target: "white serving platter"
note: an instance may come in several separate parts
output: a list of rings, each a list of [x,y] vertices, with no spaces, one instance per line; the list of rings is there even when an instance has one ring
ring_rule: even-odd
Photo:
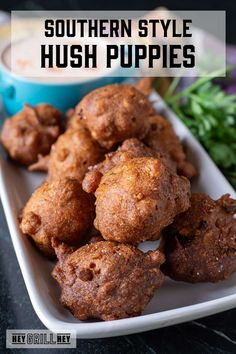
[[[17,217],[20,210],[33,191],[42,181],[45,175],[28,173],[25,169],[17,167],[13,164],[7,161],[1,155],[0,166],[0,191],[2,202],[14,247],[30,298],[36,313],[45,326],[54,332],[58,332],[63,330],[76,332],[77,338],[97,338],[131,334],[171,325],[206,316],[232,308],[236,306],[236,273],[227,280],[214,284],[189,284],[181,282],[176,282],[166,278],[164,285],[156,294],[142,315],[138,317],[107,322],[97,321],[82,322],[73,317],[70,313],[61,306],[59,300],[60,288],[51,276],[51,271],[53,267],[53,263],[47,260],[38,252],[27,238],[22,236],[18,226]],[[199,168],[200,174],[193,186],[193,190],[206,192],[215,199],[226,193],[230,193],[232,197],[236,197],[235,192],[201,146],[177,117],[167,108],[162,99],[154,92],[150,97],[156,110],[164,115],[171,121],[177,134],[187,147],[189,156]],[[140,247],[145,251],[156,246],[156,243],[146,242]]]

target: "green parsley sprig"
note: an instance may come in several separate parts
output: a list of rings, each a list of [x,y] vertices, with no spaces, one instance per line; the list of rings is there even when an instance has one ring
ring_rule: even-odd
[[[178,85],[178,78],[173,80],[165,96],[166,102],[177,115],[186,125],[195,136],[202,144],[208,152],[211,157],[215,162],[234,187],[236,189],[236,94],[230,95],[226,94],[220,86],[214,83],[213,79],[219,77],[219,72],[215,72],[211,77],[204,77],[199,79],[189,86],[180,92],[173,93]],[[231,71],[232,67],[226,69]]]

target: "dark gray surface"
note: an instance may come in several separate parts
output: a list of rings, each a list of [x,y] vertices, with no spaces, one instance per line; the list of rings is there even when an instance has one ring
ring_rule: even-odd
[[[173,353],[190,354],[204,353],[209,354],[236,353],[236,309],[214,316],[180,325],[139,334],[116,338],[92,340],[77,340],[77,350],[73,349],[61,350],[34,349],[26,350],[11,350],[12,353],[52,353],[97,353],[101,354],[128,353],[155,353],[164,354]],[[15,254],[1,204],[0,205],[0,331],[0,353],[11,352],[5,349],[5,333],[6,329],[43,329],[43,325],[37,317],[33,309],[28,296]]]

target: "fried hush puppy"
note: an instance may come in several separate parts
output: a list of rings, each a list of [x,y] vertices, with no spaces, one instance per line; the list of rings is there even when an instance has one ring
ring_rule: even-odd
[[[5,120],[1,134],[1,141],[5,149],[11,158],[19,163],[27,166],[37,161],[39,155],[46,155],[50,150],[51,146],[57,139],[61,131],[61,125],[60,123],[61,113],[51,105],[45,104],[41,104],[34,107],[27,105],[25,105],[24,109],[11,118]]]
[[[98,141],[100,145],[108,149],[112,148],[116,144],[121,142],[129,138],[135,137],[140,139],[144,138],[148,131],[150,126],[147,116],[152,115],[154,111],[147,97],[140,91],[134,87],[129,85],[114,84],[96,89],[83,98],[81,102],[76,106],[76,111],[79,116],[79,118],[83,120],[90,131],[94,139]]]
[[[51,182],[45,182],[34,192],[24,208],[21,217],[20,228],[23,233],[32,238],[36,245],[47,257],[54,257],[54,251],[51,245],[51,240],[53,237],[70,244],[76,243],[82,239],[86,232],[92,225],[94,218],[94,197],[86,193],[82,190],[80,182],[76,179],[67,177],[55,179]]]
[[[145,77],[141,79],[137,81],[138,82],[134,85],[133,86],[145,95],[148,96],[150,95],[152,90],[152,86],[154,79],[153,77]]]
[[[82,121],[80,118],[80,116],[76,113],[75,109],[71,108],[66,113],[66,129],[76,129],[81,127]]]
[[[49,156],[40,160],[29,168],[31,171],[44,170],[48,170],[48,180],[51,180],[56,177],[63,177],[68,176],[77,178],[81,183],[89,166],[97,163],[103,159],[105,152],[96,141],[92,138],[90,133],[86,127],[80,122],[75,129],[69,129],[58,138],[57,142],[53,145]]]
[[[163,159],[173,170],[175,170],[175,166],[173,162],[169,158],[167,155],[158,152],[148,147],[142,142],[135,138],[131,138],[124,141],[120,147],[114,152],[107,153],[105,156],[105,160],[95,166],[91,166],[86,174],[82,184],[85,191],[89,193],[94,193],[96,190],[100,182],[102,176],[113,167],[122,162],[124,162],[130,159],[140,157],[154,157],[159,159]]]
[[[139,91],[146,96],[147,96],[151,93],[153,78],[152,78],[147,77],[140,80],[134,85],[131,86],[133,86]],[[75,109],[69,109],[66,114],[67,118],[67,129],[72,129],[77,128],[78,124],[79,126],[81,122],[81,116],[78,112],[77,114]]]
[[[190,183],[185,177],[176,175],[171,169],[167,167],[163,161],[152,158],[145,157],[131,159],[117,165],[104,174],[98,187],[95,193],[96,199],[96,218],[94,224],[97,230],[99,230],[104,239],[126,243],[137,244],[146,240],[153,240],[158,239],[163,228],[170,224],[175,216],[189,208],[190,204]]]
[[[191,200],[191,208],[184,213],[177,216],[173,224],[166,229],[164,238],[163,249],[166,257],[166,261],[162,268],[163,272],[175,280],[184,281],[192,283],[203,282],[217,282],[228,278],[236,269],[236,219],[233,217],[236,212],[236,200],[231,199],[228,194],[215,201],[208,196],[202,193],[193,193]]]
[[[166,119],[159,115],[155,115],[150,117],[149,116],[150,129],[144,141],[151,148],[161,152],[169,154],[170,158],[176,163],[177,169],[178,174],[182,175],[190,179],[197,175],[197,171],[195,167],[188,161],[182,145],[181,144],[173,129],[172,125]]]
[[[145,308],[153,296],[155,291],[163,284],[164,277],[160,270],[160,266],[164,260],[163,254],[158,250],[145,253],[130,245],[118,244],[114,242],[102,241],[83,246],[74,252],[64,244],[60,244],[57,240],[53,240],[53,245],[59,260],[52,273],[53,276],[61,286],[61,303],[70,310],[73,315],[81,320],[94,319],[113,320],[135,316],[139,315]]]

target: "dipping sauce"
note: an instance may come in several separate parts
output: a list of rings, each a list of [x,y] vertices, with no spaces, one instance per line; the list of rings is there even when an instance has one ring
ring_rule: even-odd
[[[57,38],[56,42],[58,49],[55,45],[55,39],[51,40],[53,48],[53,63],[52,67],[48,67],[42,68],[41,54],[41,47],[42,39],[36,36],[32,36],[20,40],[6,47],[2,54],[2,62],[7,69],[20,76],[31,79],[37,78],[37,81],[50,83],[57,82],[65,83],[66,82],[79,82],[92,80],[96,77],[100,77],[108,75],[117,67],[116,63],[111,69],[104,68],[104,47],[106,44],[105,39],[104,41],[99,39],[99,44],[94,41],[90,43],[88,39],[71,40],[63,41]],[[81,67],[72,68],[70,64],[70,48],[77,45],[81,46],[81,52],[77,56],[81,63]],[[87,63],[85,61],[86,54],[92,54],[92,50],[94,50],[95,45],[97,46],[96,51],[96,63],[91,57]],[[63,46],[68,46],[67,57],[65,57],[65,51]],[[67,64],[66,67],[58,67],[58,61],[63,65],[63,63]],[[49,50],[47,46],[45,50]]]

